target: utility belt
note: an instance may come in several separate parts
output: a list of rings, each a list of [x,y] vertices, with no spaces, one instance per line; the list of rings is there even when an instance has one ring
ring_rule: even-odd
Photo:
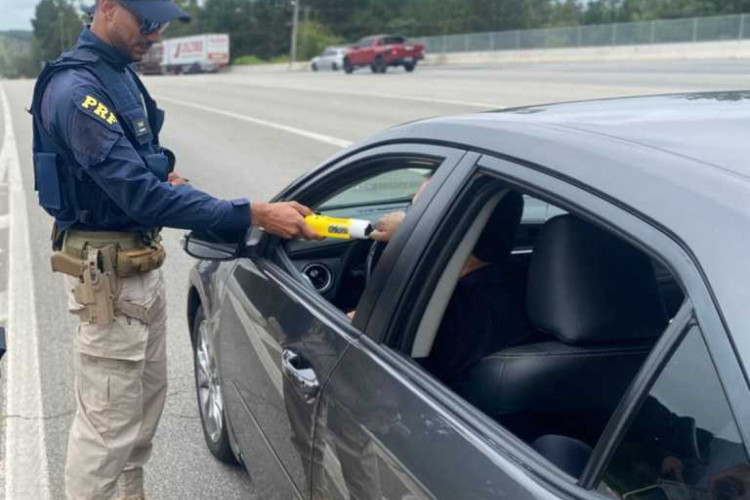
[[[119,300],[121,278],[128,278],[160,268],[164,262],[166,255],[158,234],[146,235],[139,233],[117,232],[100,232],[69,230],[63,235],[61,249],[54,251],[51,258],[52,270],[75,277],[80,281],[73,291],[77,302],[85,306],[89,322],[99,325],[106,325],[112,322],[116,313],[120,313],[148,323],[148,311],[145,307],[125,301]]]

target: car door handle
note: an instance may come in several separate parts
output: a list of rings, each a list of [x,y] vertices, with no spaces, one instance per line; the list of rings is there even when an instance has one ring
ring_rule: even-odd
[[[282,352],[282,373],[287,378],[294,388],[303,398],[308,403],[312,403],[316,397],[320,387],[316,373],[309,364],[300,355],[293,351],[285,348]]]

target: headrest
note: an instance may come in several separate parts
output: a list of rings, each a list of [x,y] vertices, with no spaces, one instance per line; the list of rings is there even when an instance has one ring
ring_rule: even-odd
[[[591,344],[656,337],[666,328],[667,319],[659,293],[658,285],[651,260],[646,254],[619,238],[597,227],[570,215],[562,215],[547,221],[538,236],[529,270],[529,284],[527,288],[527,312],[534,327],[551,335],[568,344]]]
[[[506,262],[514,246],[517,230],[522,218],[524,203],[523,196],[515,191],[508,191],[497,204],[473,250],[473,255],[478,259],[485,262],[499,264]]]

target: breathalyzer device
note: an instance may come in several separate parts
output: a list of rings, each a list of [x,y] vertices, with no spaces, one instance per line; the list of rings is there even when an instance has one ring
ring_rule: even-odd
[[[305,217],[305,221],[317,235],[329,238],[346,239],[368,239],[370,234],[373,230],[372,224],[367,220],[339,218],[326,216],[324,215],[315,214]]]

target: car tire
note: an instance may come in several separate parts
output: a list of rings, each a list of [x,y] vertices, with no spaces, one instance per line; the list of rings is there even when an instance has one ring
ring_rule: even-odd
[[[407,73],[408,72],[413,72],[416,67],[416,63],[411,63],[409,64],[405,64],[404,67]]]
[[[345,59],[344,62],[344,70],[346,74],[350,74],[353,72],[354,68],[351,63],[349,59]]]
[[[318,67],[316,63],[314,63],[311,65],[312,71],[316,72],[318,71]]]
[[[373,65],[374,67],[373,71],[376,73],[380,73],[382,74],[386,73],[387,69],[387,65],[385,61],[382,57],[377,57]]]
[[[224,405],[217,365],[215,361],[215,353],[210,339],[207,335],[207,325],[202,306],[199,306],[196,312],[193,327],[192,335],[194,343],[193,352],[196,392],[203,432],[206,444],[210,451],[219,461],[229,464],[237,464],[238,462],[232,450],[225,416]]]
[[[339,68],[336,62],[332,63],[331,68],[334,71],[338,71],[339,69]]]

